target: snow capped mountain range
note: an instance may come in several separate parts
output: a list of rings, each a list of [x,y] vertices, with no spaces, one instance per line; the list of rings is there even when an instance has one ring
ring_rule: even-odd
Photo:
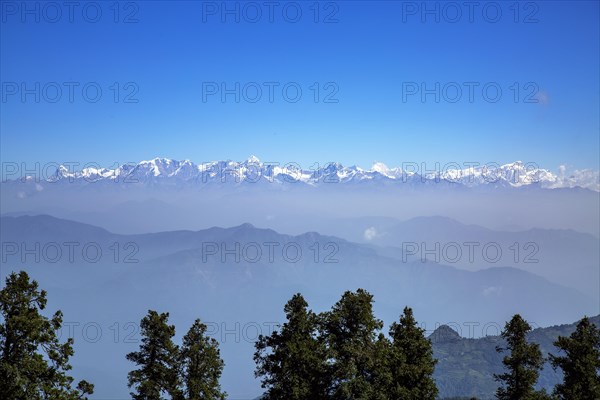
[[[401,184],[441,184],[474,187],[489,185],[504,187],[520,187],[535,185],[545,189],[566,188],[582,188],[600,192],[600,175],[598,171],[590,170],[577,170],[569,174],[562,165],[556,173],[538,167],[532,163],[515,162],[503,165],[494,164],[480,165],[473,163],[461,165],[457,163],[429,165],[416,163],[403,163],[401,167],[391,168],[382,163],[375,163],[369,170],[354,166],[347,167],[337,163],[315,164],[306,169],[293,162],[285,164],[270,162],[261,162],[255,155],[242,162],[229,161],[218,161],[196,164],[188,160],[181,161],[165,158],[157,158],[135,164],[122,165],[113,169],[88,167],[77,171],[60,164],[54,174],[42,180],[49,182],[70,182],[89,183],[103,181],[144,184],[168,183],[211,184],[238,184],[267,182],[285,184],[302,184],[314,186],[330,183],[352,184],[374,182],[388,185]],[[32,176],[27,176],[17,181],[40,181]]]

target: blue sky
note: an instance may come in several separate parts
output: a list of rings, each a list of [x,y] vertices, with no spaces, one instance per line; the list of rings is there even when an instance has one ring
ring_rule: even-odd
[[[599,168],[600,57],[599,2],[480,2],[471,15],[463,3],[429,2],[426,7],[439,10],[439,23],[434,13],[422,14],[422,2],[304,2],[274,6],[272,20],[263,1],[250,4],[229,1],[226,7],[240,12],[222,15],[222,2],[171,2],[149,1],[120,3],[117,14],[112,2],[83,3],[75,10],[46,8],[45,3],[29,2],[25,11],[20,2],[2,1],[0,157],[9,162],[94,162],[106,165],[163,156],[200,162],[217,159],[243,160],[252,153],[267,161],[311,163],[333,161],[369,167],[375,160],[398,166],[403,162],[532,162],[553,169],[564,163],[573,168]],[[239,82],[239,103],[232,92],[221,98],[222,85],[233,91]],[[433,92],[421,97],[422,86],[434,91],[438,83],[438,103]],[[297,102],[292,102],[298,87],[303,93]],[[98,87],[103,95],[93,103]],[[273,88],[273,102],[269,98],[269,87]],[[494,102],[499,87],[503,94]],[[295,18],[298,6],[303,15]],[[256,18],[256,4],[262,15]],[[23,85],[31,93],[23,95]]]

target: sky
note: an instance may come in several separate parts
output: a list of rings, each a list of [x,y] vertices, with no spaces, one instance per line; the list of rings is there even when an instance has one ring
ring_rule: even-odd
[[[76,162],[106,165],[166,157],[201,162],[220,159],[243,160],[253,154],[266,162],[296,162],[307,168],[315,162],[335,162],[366,167],[377,161],[394,166],[407,162],[449,163],[525,161],[554,170],[560,166],[599,169],[600,103],[600,10],[598,1],[466,2],[341,1],[337,2],[230,2],[194,1],[82,2],[72,8],[61,2],[1,2],[0,34],[0,157],[3,162]]]

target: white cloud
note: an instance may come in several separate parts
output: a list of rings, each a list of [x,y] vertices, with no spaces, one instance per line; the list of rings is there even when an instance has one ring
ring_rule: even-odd
[[[375,227],[368,227],[364,232],[364,238],[369,241],[373,239],[378,236],[378,233]]]
[[[501,292],[503,287],[492,286],[485,288],[482,292],[484,296],[499,295]]]

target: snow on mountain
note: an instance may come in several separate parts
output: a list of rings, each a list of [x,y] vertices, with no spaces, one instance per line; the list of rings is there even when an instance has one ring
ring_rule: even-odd
[[[344,183],[381,182],[389,184],[433,184],[438,183],[455,184],[467,187],[474,187],[491,184],[506,187],[521,187],[533,185],[548,189],[569,188],[582,188],[600,192],[600,172],[591,170],[576,170],[568,174],[565,167],[561,166],[556,174],[546,169],[519,161],[503,165],[492,164],[461,167],[457,164],[433,168],[409,162],[401,168],[391,168],[380,162],[374,163],[370,169],[364,169],[357,166],[346,167],[339,163],[331,163],[306,169],[295,163],[282,164],[278,163],[262,162],[255,156],[250,156],[246,161],[238,162],[229,160],[208,162],[196,164],[187,159],[181,161],[165,158],[156,158],[133,165],[122,165],[115,168],[85,168],[79,171],[74,171],[61,164],[47,180],[54,182],[58,181],[81,182],[113,181],[133,183],[184,182],[192,184],[224,183],[235,184],[264,182],[289,183],[298,183],[313,186],[329,183]]]
[[[528,165],[520,161],[512,163],[499,166],[470,167],[463,169],[450,169],[440,172],[431,173],[426,175],[426,179],[441,179],[460,183],[469,187],[491,183],[506,183],[514,187],[518,187],[538,183],[545,187],[545,185],[556,183],[556,176],[547,170],[538,168],[533,165]]]

